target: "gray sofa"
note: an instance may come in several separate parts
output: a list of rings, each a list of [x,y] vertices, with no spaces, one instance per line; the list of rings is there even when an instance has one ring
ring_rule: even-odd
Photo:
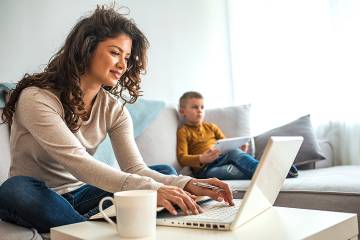
[[[332,166],[332,149],[330,144],[325,141],[320,141],[320,145],[324,156],[326,156],[326,160],[317,161],[315,165],[315,169],[305,170],[301,170],[298,178],[290,179],[286,179],[284,186],[276,201],[275,205],[279,206],[347,212],[360,214],[360,166]],[[181,169],[176,160],[176,130],[180,122],[175,107],[167,106],[158,115],[147,127],[141,135],[137,137],[136,141],[146,163],[150,164],[165,163],[172,165],[183,174],[187,174],[186,169]],[[249,106],[239,106],[227,108],[215,109],[207,111],[207,120],[217,123],[224,131],[227,136],[237,136],[250,134],[249,111]],[[36,230],[23,228],[0,220],[0,239],[42,239]],[[10,163],[9,140],[9,132],[6,125],[0,125],[0,185],[7,177]],[[250,181],[243,180],[241,181],[228,181],[232,188],[236,198],[241,198]],[[117,167],[111,155],[102,157],[109,163]]]

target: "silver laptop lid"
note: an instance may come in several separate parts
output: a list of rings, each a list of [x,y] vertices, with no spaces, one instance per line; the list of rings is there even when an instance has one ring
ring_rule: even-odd
[[[298,152],[303,141],[303,137],[270,137],[260,161],[260,162],[253,176],[250,186],[246,192],[240,207],[233,223],[231,224],[230,229],[236,228],[273,206],[289,170]]]

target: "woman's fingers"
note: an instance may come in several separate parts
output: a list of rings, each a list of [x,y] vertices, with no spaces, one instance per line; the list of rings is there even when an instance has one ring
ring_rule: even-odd
[[[170,203],[171,202],[165,199],[164,199],[158,204],[164,207],[172,214],[175,215],[177,215],[177,212],[173,205]]]
[[[199,214],[198,207],[197,208],[198,204],[195,201],[195,200],[190,197],[184,192],[185,194],[184,199],[183,199],[187,206],[190,209],[190,213],[188,214]]]
[[[231,205],[234,205],[233,200],[232,192],[227,184],[221,181],[216,178],[212,178],[208,179],[193,179],[187,183],[186,187],[185,185],[185,190],[190,192],[199,196],[208,196],[212,198],[213,199],[220,201],[224,200]],[[205,183],[214,186],[218,187],[217,188],[211,187],[213,188],[201,187],[203,186],[198,186],[193,182]]]
[[[183,204],[185,205],[183,209],[179,204],[178,206],[182,209],[184,213],[189,214],[199,214],[198,208],[195,206],[197,205],[194,199],[191,198],[186,192],[181,189],[178,189],[177,196],[181,200],[180,204],[184,203]]]
[[[196,200],[197,196],[190,193],[186,191],[185,192],[186,194],[194,200]]]
[[[168,200],[173,204],[176,204],[182,211],[183,212],[188,215],[191,214],[191,213],[187,206],[184,202],[182,198],[177,196],[169,196]]]
[[[209,184],[216,186],[217,186],[223,190],[224,191],[219,191],[219,193],[223,199],[231,205],[234,205],[233,200],[233,196],[228,184],[225,183],[216,178],[215,178],[208,179],[209,183]]]
[[[158,191],[158,204],[163,206],[173,214],[177,214],[177,213],[174,207],[170,208],[167,203],[167,202],[171,205],[176,205],[186,214],[199,214],[199,207],[194,200],[192,194],[188,193],[177,187],[171,186],[162,186]],[[167,206],[163,205],[161,204],[166,204]]]

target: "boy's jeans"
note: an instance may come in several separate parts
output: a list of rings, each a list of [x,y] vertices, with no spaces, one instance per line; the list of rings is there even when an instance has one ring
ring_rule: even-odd
[[[25,227],[37,229],[39,233],[46,233],[50,231],[50,228],[63,225],[86,221],[91,216],[98,212],[98,204],[101,199],[106,196],[113,196],[113,194],[100,189],[94,186],[87,184],[71,192],[60,195],[47,187],[44,182],[28,176],[15,176],[6,180],[0,187],[0,219],[20,225]],[[162,173],[172,174],[176,174],[175,169],[167,165],[155,165],[149,167]],[[107,207],[112,204],[108,201],[103,204]]]
[[[254,158],[250,155],[244,152],[239,149],[238,149],[227,152],[229,153],[220,155],[215,161],[211,163],[206,166],[195,175],[199,178],[208,178],[215,177],[223,180],[250,179],[254,173],[259,162],[259,161]]]

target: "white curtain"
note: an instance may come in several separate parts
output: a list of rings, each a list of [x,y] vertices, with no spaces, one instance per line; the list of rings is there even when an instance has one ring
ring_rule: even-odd
[[[228,11],[232,74],[235,104],[252,103],[252,121],[255,134],[260,133],[274,127],[293,120],[303,115],[310,113],[313,124],[319,137],[327,139],[333,144],[337,164],[360,164],[360,44],[360,1],[355,0],[228,0]]]

